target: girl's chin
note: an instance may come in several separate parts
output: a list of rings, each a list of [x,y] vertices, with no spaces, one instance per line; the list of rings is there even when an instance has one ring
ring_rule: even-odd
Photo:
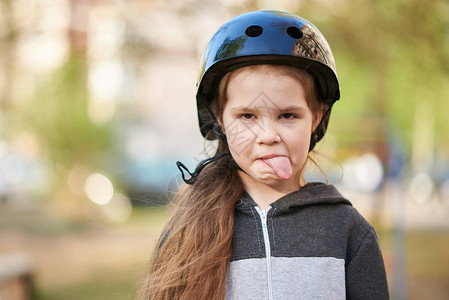
[[[299,184],[294,184],[295,180],[293,176],[286,180],[285,179],[281,179],[278,175],[273,172],[274,173],[260,172],[251,172],[248,174],[240,171],[242,178],[246,177],[247,180],[255,181],[262,184],[269,186],[276,187],[274,186],[297,185]]]

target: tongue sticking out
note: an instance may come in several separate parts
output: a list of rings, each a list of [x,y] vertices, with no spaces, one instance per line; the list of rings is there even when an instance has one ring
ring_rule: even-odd
[[[291,166],[290,162],[288,158],[284,156],[279,156],[275,157],[263,159],[274,171],[280,178],[285,180],[290,178],[292,174]]]

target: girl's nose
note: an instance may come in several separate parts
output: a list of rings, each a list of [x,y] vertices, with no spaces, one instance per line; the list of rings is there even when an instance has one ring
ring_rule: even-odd
[[[257,136],[256,141],[259,144],[264,144],[269,145],[279,143],[281,140],[278,130],[275,125],[270,122],[271,121],[267,121],[262,124],[257,132]]]

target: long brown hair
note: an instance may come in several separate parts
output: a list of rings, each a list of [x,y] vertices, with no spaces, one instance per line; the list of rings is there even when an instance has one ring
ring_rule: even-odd
[[[193,185],[183,185],[175,198],[171,215],[159,242],[153,254],[147,274],[142,283],[141,295],[143,299],[178,299],[195,300],[224,299],[226,295],[227,277],[227,271],[231,254],[231,244],[233,232],[235,204],[243,192],[243,186],[231,156],[225,157],[207,166],[198,177]],[[293,73],[304,85],[309,106],[314,114],[321,108],[318,101],[314,80],[308,73],[286,66],[277,66],[278,69],[289,75]],[[226,102],[226,89],[229,77],[240,69],[225,75],[219,85],[217,95],[212,107],[217,117],[220,119]],[[218,146],[217,153],[229,152],[226,141],[220,141]],[[251,66],[255,68],[260,66]]]

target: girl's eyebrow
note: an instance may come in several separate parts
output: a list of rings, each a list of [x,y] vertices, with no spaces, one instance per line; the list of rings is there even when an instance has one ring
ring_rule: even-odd
[[[234,107],[230,109],[232,112],[237,111],[243,111],[245,112],[254,111],[254,108],[252,108],[245,106],[237,106],[235,107]]]
[[[280,107],[276,106],[272,107],[267,107],[262,105],[260,106],[253,107],[243,106],[237,106],[230,109],[232,112],[237,111],[251,112],[260,109],[265,110],[270,109],[268,110],[287,111],[301,111],[306,110],[306,108],[301,106],[293,105],[285,107]]]
[[[281,111],[301,111],[308,110],[304,107],[295,105],[291,105],[293,106],[281,107],[278,109]]]

